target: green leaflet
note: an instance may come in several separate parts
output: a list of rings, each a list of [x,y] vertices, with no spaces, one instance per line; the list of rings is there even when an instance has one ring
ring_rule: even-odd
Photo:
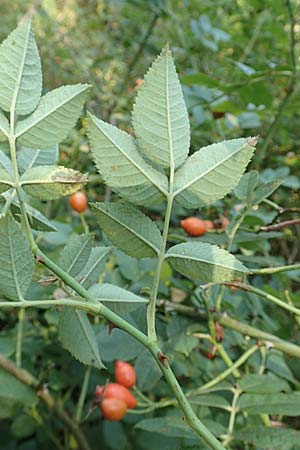
[[[21,178],[21,184],[26,193],[43,200],[51,200],[59,198],[59,197],[69,195],[82,188],[87,181],[87,177],[79,172],[62,166],[36,166],[26,171],[26,172]]]
[[[60,315],[58,330],[59,334],[59,338],[64,348],[70,352],[74,357],[82,363],[89,366],[93,366],[99,369],[106,368],[102,362],[100,357],[95,335],[93,328],[85,312],[71,309],[64,308]]]
[[[234,190],[234,193],[238,199],[248,204],[250,204],[253,199],[254,193],[254,191],[257,185],[259,177],[259,173],[255,170],[251,170],[251,171],[244,174],[237,185]]]
[[[0,166],[0,193],[2,193],[14,186],[14,181],[11,177],[8,172]]]
[[[239,387],[243,392],[259,394],[277,393],[283,391],[290,391],[291,389],[288,383],[270,372],[266,374],[251,374],[243,376],[238,382]]]
[[[208,282],[224,282],[240,278],[248,274],[249,270],[238,260],[232,255],[226,251],[214,245],[200,242],[188,242],[172,246],[166,254],[166,257],[169,261],[175,270],[192,279],[199,279]]]
[[[72,235],[71,237],[62,251],[59,258],[59,265],[70,275],[74,277],[78,276],[85,268],[90,256],[92,248],[92,244],[93,240],[92,236],[86,234],[84,235]]]
[[[5,140],[9,133],[9,123],[7,119],[1,110],[0,111],[0,141],[1,141]]]
[[[37,108],[32,115],[25,119],[18,122],[16,129],[16,136],[18,143],[30,148],[48,148],[57,144],[63,140],[67,135],[70,129],[74,126],[79,115],[86,97],[90,85],[82,84],[75,84],[77,85],[63,86],[52,91],[43,96]]]
[[[27,170],[33,168],[31,167],[37,166],[48,165],[48,166],[56,164],[58,157],[58,145],[45,149],[31,149],[26,147],[22,147],[18,150],[17,155],[18,167],[21,173],[23,173]]]
[[[27,240],[22,231],[21,226],[9,215],[7,215],[0,219],[0,293],[11,300],[19,300],[23,298],[30,285],[34,266],[34,259]]]
[[[299,448],[300,436],[300,432],[294,429],[285,428],[281,427],[267,427],[255,425],[257,426],[249,427],[242,429],[236,431],[234,435],[235,439],[245,442],[253,444],[257,448],[265,450],[295,450]]]
[[[188,154],[190,142],[190,131],[188,115],[184,100],[182,91],[172,56],[167,46],[154,62],[148,71],[140,88],[137,96],[133,110],[133,124],[142,152],[152,161],[165,168],[181,166]]]
[[[153,257],[159,253],[162,238],[159,230],[156,224],[148,217],[143,214],[133,206],[108,203],[97,203],[92,205],[94,211],[100,226],[112,243],[129,255],[138,258]]]
[[[138,308],[143,304],[148,303],[148,299],[144,298],[122,288],[121,287],[106,283],[102,284],[95,284],[89,289],[89,293],[95,297],[113,311],[117,314],[127,314],[132,311]]]
[[[111,250],[111,247],[96,247],[92,248],[91,252],[87,261],[82,270],[77,277],[82,285],[87,289],[94,284],[99,281],[99,277],[105,268],[105,264]]]
[[[4,369],[0,368],[0,417],[2,417],[2,411],[3,403],[12,404],[16,406],[20,406],[29,407],[37,404],[38,398],[33,389],[20,381],[13,375],[9,373]]]
[[[27,20],[22,22],[2,43],[0,49],[0,106],[3,110],[8,111],[13,107],[16,114],[23,115],[31,113],[36,107],[40,99],[42,84],[42,79],[41,64],[37,46],[34,37],[31,22]]]
[[[246,411],[250,414],[274,414],[278,415],[299,416],[300,414],[300,392],[294,392],[292,393],[276,393],[276,395],[272,394],[243,394],[240,398],[238,402],[238,406],[241,410]]]
[[[91,115],[88,122],[88,134],[92,149],[93,157],[99,172],[110,187],[120,195],[135,204],[147,206],[161,202],[164,198],[168,189],[168,182],[166,176],[155,169],[144,160],[139,152],[135,141],[133,137],[127,133]]]
[[[179,203],[186,207],[202,207],[210,204],[222,198],[227,194],[235,187],[244,171],[252,156],[257,139],[253,138],[248,139],[240,138],[221,142],[202,148],[187,159],[183,165],[175,174],[174,191],[174,195]]]
[[[136,429],[141,429],[153,433],[158,433],[168,437],[187,438],[185,439],[193,438],[194,436],[193,432],[189,426],[183,421],[181,417],[176,416],[170,417],[165,416],[163,417],[159,417],[153,418],[143,419],[137,423],[134,427]]]

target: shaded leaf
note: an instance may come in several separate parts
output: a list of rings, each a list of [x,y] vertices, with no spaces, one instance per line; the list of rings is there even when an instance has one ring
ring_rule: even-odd
[[[276,393],[276,395],[262,394],[243,394],[240,398],[238,402],[238,407],[242,410],[246,411],[250,414],[272,414],[281,415],[296,416],[300,415],[300,393],[296,392],[286,394],[282,393]]]
[[[191,279],[200,279],[209,282],[223,282],[233,280],[245,276],[249,271],[243,264],[232,255],[226,251],[216,246],[200,242],[189,242],[176,245],[172,247],[167,251],[166,256],[174,269]]]
[[[59,264],[65,272],[66,271],[70,276],[76,277],[84,270],[91,254],[92,246],[93,239],[91,235],[72,235],[68,241],[66,245],[62,251],[59,258]]]
[[[250,203],[253,198],[253,193],[257,185],[259,176],[258,172],[254,170],[244,174],[241,178],[238,184],[234,189],[234,193],[238,199],[244,202],[249,203]]]
[[[0,292],[9,299],[14,300],[19,300],[23,298],[30,285],[34,266],[34,259],[30,249],[29,243],[24,235],[20,225],[9,215],[7,215],[0,219]]]
[[[123,205],[108,203],[96,203],[92,205],[99,224],[101,228],[114,245],[129,255],[138,258],[153,257],[159,253],[162,238],[159,230],[155,223],[148,217],[140,212],[137,208],[129,205]]]
[[[245,392],[250,393],[274,393],[283,391],[287,392],[290,391],[289,384],[283,379],[278,377],[271,373],[261,375],[257,374],[251,374],[243,376],[238,382],[239,388]]]
[[[6,371],[0,367],[0,403],[2,404],[3,398],[8,402],[15,403],[19,405],[28,406],[26,407],[32,406],[37,403],[38,399],[33,389],[28,386],[24,384],[15,377]]]
[[[8,172],[0,166],[0,193],[4,192],[14,186],[14,181]]]
[[[270,449],[275,450],[295,450],[299,448],[300,436],[300,432],[296,430],[292,429],[284,428],[272,427],[254,426],[256,427],[249,427],[239,430],[235,432],[235,439],[241,440],[241,441],[253,444],[257,448],[268,450]]]
[[[58,330],[59,334],[59,338],[64,348],[70,352],[74,357],[82,363],[89,366],[91,365],[99,369],[105,368],[105,367],[101,360],[94,331],[85,312],[72,309],[65,308],[60,314]]]
[[[101,273],[104,269],[106,261],[111,250],[111,247],[96,247],[92,249],[89,258],[86,263],[84,267],[77,277],[82,285],[87,289],[97,282]]]

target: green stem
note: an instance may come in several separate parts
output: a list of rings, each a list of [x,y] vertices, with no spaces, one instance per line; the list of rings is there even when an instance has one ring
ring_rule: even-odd
[[[17,367],[21,367],[22,363],[22,347],[23,333],[25,314],[25,310],[26,309],[22,308],[19,310],[18,319],[18,328],[16,344],[16,352],[15,356],[16,360]]]
[[[237,403],[239,398],[242,391],[238,389],[235,389],[233,398],[232,403],[230,416],[228,428],[228,433],[226,437],[223,441],[224,446],[225,446],[231,441],[234,428],[235,421],[237,410],[238,412]]]
[[[248,208],[246,208],[239,218],[235,223],[231,229],[228,236],[228,242],[226,247],[228,251],[229,252],[230,252],[233,242],[235,236],[239,228],[248,212]],[[215,303],[217,312],[218,311],[220,311],[225,290],[224,286],[221,286]]]
[[[221,382],[231,374],[239,367],[259,348],[258,345],[255,345],[250,348],[237,360],[232,364],[232,366],[227,369],[213,379],[211,380],[207,383],[198,388],[188,392],[187,394],[188,396],[197,395]]]
[[[222,445],[202,423],[199,419],[195,413],[182,389],[177,380],[173,372],[168,364],[165,365],[159,361],[158,362],[159,366],[165,378],[172,390],[182,411],[184,412],[187,422],[197,435],[201,437],[206,444],[211,448],[217,450],[224,450],[224,447]],[[149,348],[154,357],[157,359],[157,354],[160,350],[156,343],[152,343]]]
[[[274,267],[270,267],[258,269],[251,269],[251,273],[256,274],[273,274],[283,272],[296,270],[300,270],[300,263],[296,263],[298,264],[289,265]]]
[[[217,343],[217,341],[215,345],[216,345],[218,352],[225,363],[229,368],[233,366],[234,363],[233,362],[226,351],[221,343]],[[234,377],[236,378],[240,378],[241,376],[241,375],[238,369],[234,369],[233,372]]]
[[[113,323],[119,328],[125,331],[134,337],[143,345],[149,349],[160,368],[175,396],[180,406],[186,417],[187,421],[197,434],[200,437],[214,450],[225,450],[220,443],[206,427],[202,423],[195,414],[176,378],[169,365],[165,366],[160,360],[162,353],[156,342],[149,343],[147,336],[113,312],[90,295],[88,291],[75,280],[71,277],[39,250],[34,253],[39,256],[42,262],[78,294],[92,303],[77,302],[82,306],[94,313],[101,315],[109,321]],[[56,305],[62,301],[57,300]],[[65,306],[68,301],[64,301]],[[37,303],[33,301],[31,304]],[[47,302],[49,305],[49,299]]]
[[[282,308],[298,316],[300,316],[300,309],[297,308],[292,305],[288,304],[276,297],[260,289],[256,288],[251,285],[239,283],[233,283],[235,282],[231,283],[226,283],[226,285],[231,286],[233,286],[239,288],[248,292],[251,292],[271,302],[276,304]]]
[[[155,326],[156,302],[162,267],[164,260],[169,228],[170,219],[172,210],[173,200],[172,195],[169,195],[168,198],[166,211],[163,230],[161,247],[154,276],[153,283],[150,295],[148,307],[147,312],[147,319],[148,333],[149,343],[157,341]]]
[[[85,401],[89,384],[91,372],[91,366],[90,366],[85,369],[85,372],[81,391],[78,403],[76,412],[75,419],[77,423],[80,423],[82,415],[83,408]]]
[[[243,323],[231,318],[225,314],[217,319],[220,324],[226,327],[234,330],[239,332],[244,335],[250,336],[261,340],[266,343],[272,343],[273,347],[291,356],[295,357],[300,358],[300,347],[294,344],[281,339],[271,334],[258,329],[249,325]]]

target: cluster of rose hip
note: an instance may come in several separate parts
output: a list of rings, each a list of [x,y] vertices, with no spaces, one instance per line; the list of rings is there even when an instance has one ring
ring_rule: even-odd
[[[210,230],[224,230],[229,223],[228,217],[222,216],[221,218],[215,221],[207,220],[203,220],[196,217],[189,217],[184,219],[180,221],[180,225],[188,235],[196,237],[204,234]]]
[[[132,409],[136,407],[137,403],[136,399],[130,391],[129,388],[133,387],[136,383],[136,372],[131,364],[119,360],[115,362],[114,373],[116,382],[96,387],[94,405],[98,405],[104,418],[111,421],[119,421],[124,417],[128,409]]]

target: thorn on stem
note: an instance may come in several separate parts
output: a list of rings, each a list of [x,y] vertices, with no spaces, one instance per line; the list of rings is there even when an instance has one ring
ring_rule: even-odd
[[[168,360],[166,356],[167,355],[164,355],[160,350],[157,354],[157,356],[162,365],[167,368],[169,367]]]

